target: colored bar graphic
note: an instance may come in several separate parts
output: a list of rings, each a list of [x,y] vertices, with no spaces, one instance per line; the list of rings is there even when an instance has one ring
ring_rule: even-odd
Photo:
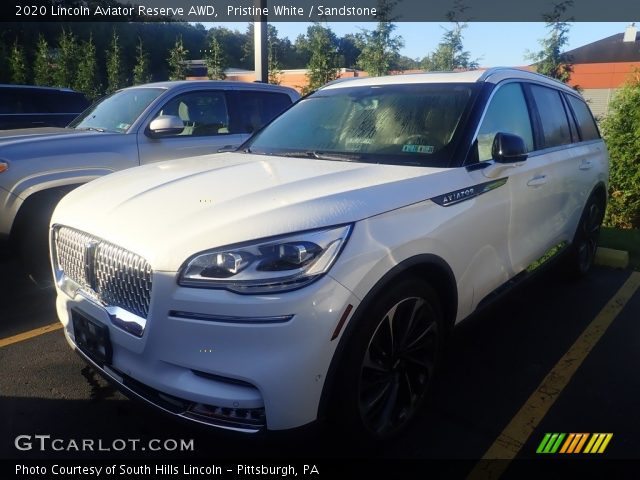
[[[543,453],[544,448],[551,436],[551,434],[550,433],[546,433],[542,441],[539,445],[536,451],[537,454]]]
[[[568,433],[546,433],[535,453],[542,454],[553,454],[557,453],[564,454],[578,454],[582,453],[589,454],[602,454],[607,447],[613,436],[613,433]]]

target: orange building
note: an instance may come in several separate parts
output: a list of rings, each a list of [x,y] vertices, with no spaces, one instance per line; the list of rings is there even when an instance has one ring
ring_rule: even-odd
[[[566,57],[572,64],[574,69],[568,84],[577,86],[582,90],[582,94],[589,103],[594,115],[601,117],[608,113],[610,101],[617,90],[628,81],[640,75],[640,36],[635,25],[635,23],[626,28],[625,32],[608,37],[564,53]]]
[[[291,87],[301,92],[304,87],[308,85],[307,69],[292,69],[290,70],[282,70],[279,76],[280,85]],[[198,80],[207,79],[207,70],[203,60],[191,60],[186,62],[189,68],[189,75],[186,79],[193,80]],[[256,75],[253,70],[247,70],[231,68],[225,71],[227,81],[228,80],[251,82],[255,81]],[[350,78],[354,77],[367,76],[367,73],[353,69],[340,68],[338,72],[338,78]]]

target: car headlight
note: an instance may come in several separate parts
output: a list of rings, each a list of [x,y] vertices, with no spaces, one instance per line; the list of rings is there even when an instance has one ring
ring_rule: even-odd
[[[178,283],[183,286],[227,289],[238,293],[259,294],[288,291],[307,285],[327,272],[336,260],[351,232],[351,224],[260,240],[202,252],[190,258],[181,269]]]

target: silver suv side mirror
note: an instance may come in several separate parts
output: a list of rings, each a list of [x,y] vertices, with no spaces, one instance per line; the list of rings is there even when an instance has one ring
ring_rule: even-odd
[[[149,126],[149,133],[154,137],[158,137],[168,135],[176,135],[181,133],[184,129],[183,121],[177,116],[171,115],[160,115],[151,122]]]

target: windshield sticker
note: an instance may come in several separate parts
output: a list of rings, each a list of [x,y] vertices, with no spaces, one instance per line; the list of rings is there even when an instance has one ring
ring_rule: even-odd
[[[130,127],[130,124],[126,123],[120,123],[117,128],[123,130],[129,129],[128,128]]]
[[[402,148],[402,152],[409,153],[421,153],[432,154],[434,151],[434,146],[425,145],[405,144]]]

